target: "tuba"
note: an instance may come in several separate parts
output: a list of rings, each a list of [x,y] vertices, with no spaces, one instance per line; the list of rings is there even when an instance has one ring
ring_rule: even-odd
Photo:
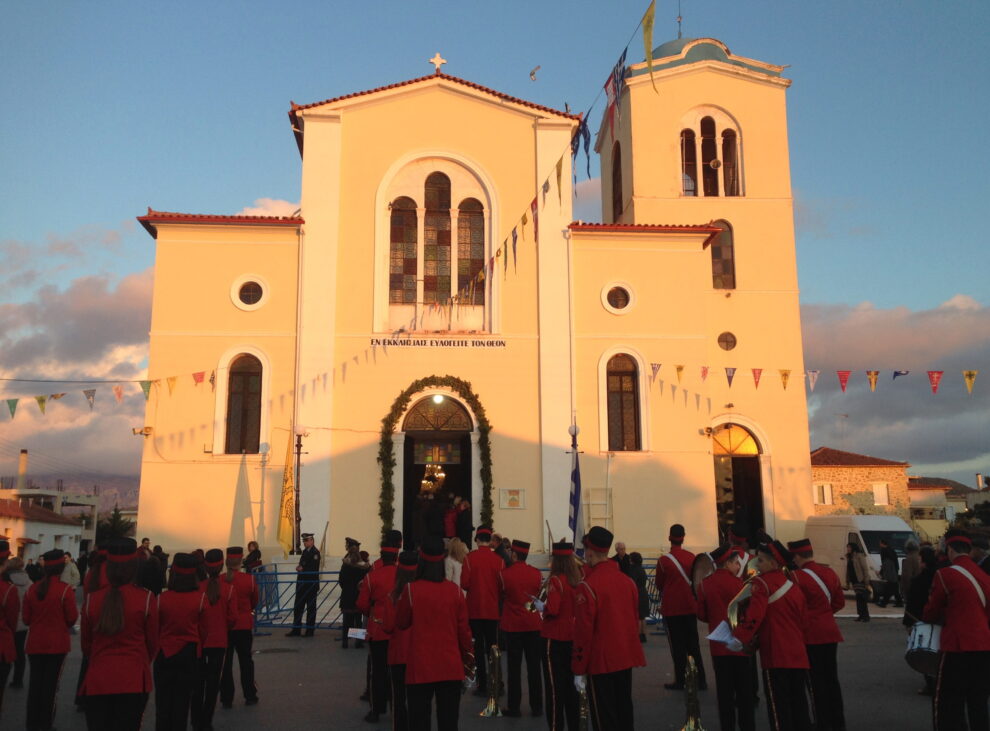
[[[692,656],[688,656],[687,661],[687,668],[685,677],[686,721],[681,731],[704,731],[701,723],[700,704],[698,694],[698,673],[695,661]]]
[[[708,553],[699,553],[695,558],[691,570],[691,580],[692,588],[695,598],[698,597],[701,585],[704,580],[715,572],[717,568],[714,561]]]
[[[501,667],[501,654],[497,644],[493,644],[490,648],[488,656],[488,701],[486,707],[479,714],[480,717],[501,717],[502,713],[498,702],[498,698],[501,693],[502,688]]]

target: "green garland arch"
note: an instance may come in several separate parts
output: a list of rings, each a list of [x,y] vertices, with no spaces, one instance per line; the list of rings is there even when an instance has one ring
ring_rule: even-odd
[[[479,435],[478,442],[481,465],[480,473],[482,484],[481,524],[491,526],[493,517],[491,446],[490,439],[491,425],[487,418],[484,408],[468,382],[450,375],[431,376],[413,381],[395,400],[389,412],[382,420],[378,460],[381,470],[381,485],[379,505],[379,514],[382,520],[382,534],[393,528],[395,487],[392,479],[396,464],[393,452],[393,434],[400,418],[414,395],[428,388],[444,387],[454,391],[471,409],[477,421]]]

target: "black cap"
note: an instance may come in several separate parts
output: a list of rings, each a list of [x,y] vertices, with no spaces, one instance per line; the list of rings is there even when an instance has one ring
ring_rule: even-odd
[[[44,553],[41,558],[44,560],[46,566],[56,564],[65,560],[65,552],[58,549],[54,549]]]
[[[310,539],[314,537],[314,533],[301,533],[300,536],[301,540],[303,540]]]
[[[573,555],[574,549],[573,543],[565,541],[552,543],[552,556],[569,556]]]
[[[733,548],[731,545],[723,544],[710,551],[709,555],[716,564],[720,563]]]
[[[244,553],[243,547],[239,546],[233,546],[226,549],[226,553],[228,557],[243,557]]]
[[[591,550],[606,554],[611,547],[614,537],[613,533],[600,526],[593,526],[584,536],[584,545]]]
[[[782,566],[789,564],[793,558],[791,552],[779,541],[768,538],[768,542],[760,545],[758,550],[768,555],[776,561]]]
[[[793,553],[797,554],[808,553],[812,553],[813,551],[812,545],[810,539],[806,538],[795,541],[787,542],[787,548]]]
[[[108,560],[112,562],[118,562],[130,560],[132,558],[136,558],[137,544],[135,540],[131,538],[117,538],[107,542],[106,548]]]
[[[437,536],[428,536],[423,541],[420,551],[421,558],[428,561],[434,561],[442,559],[445,554],[445,550],[442,539]]]
[[[196,570],[198,563],[196,556],[188,553],[176,553],[173,558],[171,570],[176,574],[194,574]]]
[[[528,555],[530,549],[531,543],[519,540],[512,540],[512,550],[521,555]]]
[[[219,549],[211,549],[204,554],[204,564],[210,568],[217,568],[223,565],[224,559],[224,552]]]
[[[356,547],[360,547],[361,543],[355,539],[349,537],[345,537],[345,544],[348,548],[353,546]]]
[[[385,532],[382,542],[382,546],[398,547],[402,545],[403,535],[400,530],[392,529]]]

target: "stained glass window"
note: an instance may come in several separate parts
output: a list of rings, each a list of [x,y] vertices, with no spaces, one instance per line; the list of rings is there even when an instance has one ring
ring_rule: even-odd
[[[438,442],[417,440],[414,444],[414,464],[461,464],[460,442]]]
[[[390,248],[390,270],[389,303],[408,304],[415,303],[417,288],[417,215],[415,202],[407,197],[401,197],[392,202],[391,215]]]
[[[443,173],[435,172],[427,177],[425,188],[426,211],[425,216],[424,243],[423,304],[446,303],[451,295],[451,225],[450,214],[451,186],[450,179]]]
[[[259,360],[251,355],[245,354],[237,357],[230,367],[229,374],[226,421],[226,441],[225,454],[255,454],[259,452],[261,411],[261,388],[262,366]]]
[[[736,285],[735,281],[733,232],[729,222],[722,220],[714,222],[713,226],[717,226],[723,230],[714,239],[711,244],[713,288],[718,289],[734,289]]]
[[[641,449],[640,432],[639,397],[638,369],[635,361],[630,355],[620,354],[612,357],[608,362],[606,371],[607,385],[607,418],[609,451],[636,451]]]
[[[474,198],[468,198],[460,203],[458,213],[458,257],[457,261],[458,273],[457,283],[459,293],[467,292],[461,295],[461,302],[474,305],[483,305],[485,301],[485,286],[483,282],[479,283],[475,279],[484,266],[485,260],[484,211],[482,204]],[[508,256],[508,251],[502,253]]]

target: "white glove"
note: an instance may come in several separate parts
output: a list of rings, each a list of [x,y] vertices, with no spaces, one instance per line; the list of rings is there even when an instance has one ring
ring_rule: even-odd
[[[726,643],[726,647],[729,651],[736,652],[742,652],[744,646],[742,642],[737,638],[733,637],[732,640]]]
[[[534,608],[539,612],[544,612],[546,604],[542,601],[538,599],[534,598],[532,603]]]
[[[586,688],[586,677],[583,675],[575,675],[574,678],[574,686],[578,692],[584,692]]]

